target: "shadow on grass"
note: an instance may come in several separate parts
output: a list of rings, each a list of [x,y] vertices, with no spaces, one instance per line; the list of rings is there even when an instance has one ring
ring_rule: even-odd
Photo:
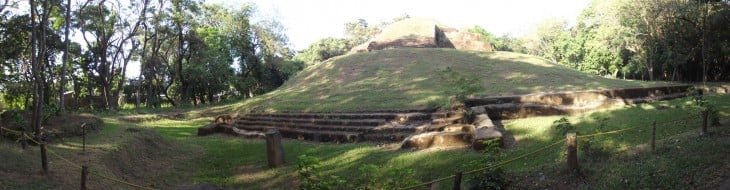
[[[700,120],[697,108],[692,106],[689,99],[678,99],[674,100],[629,106],[615,109],[591,112],[582,115],[566,116],[573,124],[578,135],[595,134],[601,132],[633,128],[623,132],[592,137],[579,138],[578,150],[585,178],[582,183],[578,180],[568,181],[570,188],[628,189],[645,188],[696,188],[701,181],[712,180],[713,172],[722,170],[728,162],[724,158],[730,146],[725,142],[729,134],[727,130],[719,130],[707,137],[699,137]],[[522,180],[537,180],[533,172],[548,173],[559,176],[565,167],[564,144],[555,151],[560,153],[549,153],[532,159],[533,164],[516,165],[512,164],[507,167],[511,172],[517,172]],[[546,145],[542,139],[536,138],[535,134],[550,135],[548,130],[534,132],[538,130],[522,126],[534,121],[541,123],[533,126],[539,128],[548,128],[552,126],[545,121],[556,120],[561,116],[553,116],[518,120],[507,124],[507,128],[518,136],[528,136],[520,140],[513,153]],[[726,116],[730,109],[730,95],[707,96],[708,100],[720,110],[720,114]],[[560,187],[564,181],[539,180],[542,186],[523,186],[532,182],[522,182],[518,188],[537,188]],[[657,120],[657,151],[652,155],[648,144],[651,138],[651,122]],[[554,162],[552,166],[539,164],[539,162]],[[557,139],[559,135],[551,134]],[[676,122],[668,121],[683,120]]]

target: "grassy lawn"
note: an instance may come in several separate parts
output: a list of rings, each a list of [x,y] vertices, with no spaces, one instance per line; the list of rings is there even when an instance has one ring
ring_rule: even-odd
[[[727,143],[719,139],[727,139],[727,129],[710,138],[696,138],[700,121],[696,116],[684,122],[665,122],[687,117],[696,112],[688,99],[676,100],[622,107],[565,117],[574,125],[576,132],[580,135],[637,127],[621,133],[580,139],[581,162],[588,166],[585,170],[588,182],[571,184],[577,187],[634,188],[653,186],[667,188],[677,185],[686,187],[690,185],[677,180],[685,172],[695,172],[697,180],[705,181],[701,172],[706,168],[715,168],[727,163],[722,159],[728,151]],[[313,155],[321,159],[322,173],[349,179],[357,178],[359,169],[364,165],[373,164],[380,167],[375,176],[379,181],[388,179],[394,170],[413,169],[417,180],[426,181],[450,175],[457,170],[468,171],[475,168],[465,168],[465,163],[484,157],[483,153],[467,150],[421,151],[398,150],[397,145],[380,145],[367,143],[351,144],[323,144],[291,140],[284,141],[287,164],[284,168],[266,169],[265,143],[261,140],[221,136],[195,137],[196,128],[207,123],[209,119],[198,119],[187,121],[163,120],[141,123],[160,132],[165,139],[176,144],[183,144],[188,148],[204,150],[204,155],[188,163],[198,169],[193,181],[219,184],[229,187],[282,188],[286,189],[298,185],[296,178],[297,156],[304,154]],[[551,116],[516,120],[505,122],[506,129],[518,139],[515,146],[507,150],[500,160],[507,160],[527,153],[562,139],[565,135],[556,135],[550,129],[553,122],[563,116]],[[564,160],[564,145],[560,144],[547,150],[507,164],[503,168],[518,179],[528,179],[531,174],[539,172],[550,173],[561,176]],[[659,122],[657,136],[659,143],[657,157],[647,152],[651,129],[649,125],[655,118]],[[721,111],[722,118],[727,118],[730,112],[730,95],[708,97]],[[662,172],[657,174],[647,174],[647,168]],[[692,150],[699,150],[698,154],[683,155]],[[719,143],[724,145],[721,149],[711,146]],[[531,183],[517,181],[518,186]],[[673,164],[680,164],[682,168],[673,168]],[[441,184],[445,187],[452,182],[446,181]],[[627,175],[635,177],[624,182]],[[702,162],[705,157],[713,158]],[[642,178],[652,178],[649,182]]]
[[[376,183],[412,179],[423,182],[451,175],[455,170],[469,171],[481,166],[466,163],[483,158],[487,154],[464,149],[415,151],[398,149],[398,144],[359,143],[355,144],[324,144],[285,139],[284,145],[287,164],[283,168],[267,169],[264,140],[248,139],[218,135],[197,137],[196,130],[210,121],[208,110],[230,109],[225,106],[177,110],[171,113],[146,111],[142,114],[127,113],[103,116],[106,126],[89,136],[86,155],[80,153],[81,138],[68,138],[51,146],[50,149],[77,163],[87,161],[94,171],[137,184],[158,188],[174,187],[181,184],[208,183],[230,188],[275,189],[290,189],[300,185],[297,175],[298,156],[305,154],[319,158],[321,176],[338,176],[352,184],[362,179],[366,171]],[[573,176],[564,172],[564,147],[562,143],[546,150],[509,163],[502,167],[512,181],[512,187],[517,189],[554,188],[604,189],[675,188],[713,187],[728,178],[729,163],[726,159],[730,150],[730,130],[725,119],[722,127],[710,127],[710,137],[697,137],[700,119],[694,118],[686,122],[667,123],[663,122],[687,117],[695,113],[690,101],[686,99],[668,101],[615,108],[566,117],[573,125],[579,135],[638,127],[621,133],[579,139],[579,158],[582,169],[582,176]],[[0,155],[5,160],[0,165],[0,172],[5,178],[0,179],[0,187],[18,189],[77,188],[79,179],[77,169],[51,156],[51,181],[39,176],[40,166],[37,160],[38,151],[35,147],[25,150],[18,149],[17,143],[4,141],[0,147]],[[515,145],[496,158],[496,162],[508,160],[561,140],[565,135],[554,134],[550,127],[562,116],[553,116],[505,121],[504,126],[517,140]],[[721,118],[726,119],[730,114],[730,95],[707,97],[720,110]],[[658,147],[656,153],[648,151],[649,125],[655,118],[661,124],[657,126]],[[124,186],[96,177],[90,181],[90,186],[99,188]],[[414,171],[406,178],[397,175],[397,171]],[[453,181],[447,180],[440,183],[440,187],[448,188]],[[376,165],[376,169],[364,170],[370,165]],[[182,113],[183,117],[171,117]]]
[[[451,49],[417,48],[399,48],[341,56],[324,63],[307,68],[276,90],[233,106],[238,111],[249,111],[253,109],[268,111],[350,111],[396,109],[431,108],[447,105],[449,97],[459,94],[481,96],[489,96],[592,89],[664,85],[671,84],[666,82],[650,82],[610,79],[579,72],[563,66],[550,63],[540,57],[508,52],[480,52]]]

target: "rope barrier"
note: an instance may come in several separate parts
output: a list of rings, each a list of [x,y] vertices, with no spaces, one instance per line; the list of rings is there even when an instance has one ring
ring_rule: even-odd
[[[533,151],[496,164],[462,173],[465,174],[470,174],[485,170],[502,166],[512,162],[537,153],[545,150],[566,141],[562,139],[551,144],[540,148]],[[112,181],[133,187],[141,189],[145,189],[154,190],[154,188],[146,187],[134,184],[107,176],[101,174],[97,172],[91,172],[95,175],[106,179]],[[581,138],[592,137],[619,133],[639,128],[640,127],[634,127],[617,130],[597,133],[586,135],[576,136]],[[431,181],[416,185],[405,187],[399,189],[405,190],[427,185],[446,180],[456,177],[454,175],[439,178]],[[66,159],[49,149],[48,149],[51,154],[68,163],[78,168],[81,168],[81,166]],[[699,115],[695,114],[684,118],[657,123],[657,125],[660,124],[673,123],[679,121],[684,121],[693,118]],[[1,128],[11,132],[19,133],[23,135],[32,141],[38,144],[42,144],[30,137],[26,134],[22,132],[0,127]]]
[[[462,173],[464,175],[469,174],[489,169],[494,168],[505,165],[509,163],[539,152],[566,141],[563,139],[541,148],[523,155],[518,156],[512,159],[501,162],[497,164],[474,170]],[[595,133],[593,134],[576,136],[581,138],[592,137],[604,135],[614,134],[623,132],[639,128],[644,126],[634,127],[611,131]],[[402,190],[411,189],[450,179],[455,177],[455,175],[452,175],[440,178],[431,181],[416,185],[400,188]],[[679,119],[662,122],[656,125],[663,124],[672,123],[680,121],[685,121],[693,118],[699,116],[697,113],[692,115]]]
[[[483,168],[473,170],[466,172],[463,173],[463,175],[469,174],[485,170],[492,168],[494,168],[505,165],[512,162],[523,158],[536,153],[540,152],[565,141],[565,139],[562,139],[551,144],[533,151],[526,154],[521,155],[512,159],[501,162],[497,164],[488,166]],[[455,175],[449,175],[451,176],[444,177],[434,180],[420,184],[406,187],[402,188],[400,188],[401,190],[410,189],[431,184],[449,179],[456,177],[455,176]]]
[[[121,180],[107,176],[104,175],[97,172],[91,172],[92,174],[106,179],[115,182],[140,189],[151,190],[155,190],[154,188],[146,187],[139,185],[134,184]],[[71,161],[63,157],[54,151],[50,149],[46,149],[49,153],[75,167],[79,169],[83,168],[82,167],[82,166]],[[4,127],[0,127],[2,129],[15,133],[23,135],[26,138],[37,144],[42,144],[29,136],[25,133],[19,131],[8,129]]]
[[[97,172],[91,172],[92,174],[106,179],[112,181],[123,184],[128,186],[133,187],[140,189],[151,190],[156,190],[156,189],[148,187],[146,187],[139,185],[134,184],[124,181],[110,177],[103,175]]]

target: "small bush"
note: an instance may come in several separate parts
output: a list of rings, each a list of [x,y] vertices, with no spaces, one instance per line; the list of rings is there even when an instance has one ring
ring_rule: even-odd
[[[470,186],[469,189],[505,189],[511,182],[507,179],[506,174],[500,167],[493,167],[476,173],[467,177],[467,182]],[[463,166],[466,171],[489,167],[493,166],[499,162],[505,155],[500,147],[499,138],[482,142],[485,144],[484,155],[481,159],[471,161]]]
[[[553,125],[551,129],[553,132],[555,138],[563,138],[565,134],[569,132],[574,131],[574,127],[566,117],[563,117],[553,122]]]
[[[383,169],[373,164],[367,164],[358,168],[358,175],[351,179],[345,179],[335,175],[331,175],[327,176],[323,175],[320,169],[320,162],[319,158],[312,156],[305,155],[298,156],[299,160],[297,173],[301,183],[298,189],[309,190],[340,189],[355,189],[360,190],[383,189],[396,189],[417,184],[421,182],[415,178],[415,171],[411,169],[398,168],[389,170],[386,174]]]
[[[593,141],[589,138],[584,138],[580,140],[579,139],[578,146],[579,151],[583,155],[579,157],[583,159],[590,161],[600,161],[605,159],[609,157],[610,153],[607,149],[602,146],[593,143]]]
[[[690,88],[688,95],[693,104],[693,110],[698,112],[703,111],[707,111],[708,113],[708,121],[710,125],[719,126],[720,124],[719,112],[715,105],[708,101],[704,96],[700,94],[698,90],[693,88]]]
[[[348,182],[342,179],[338,176],[332,175],[328,176],[324,176],[321,172],[320,165],[321,163],[318,157],[310,156],[305,154],[298,157],[298,167],[297,171],[299,179],[301,183],[298,189],[307,190],[318,190],[335,189],[342,186]]]
[[[360,175],[355,179],[353,184],[351,184],[347,189],[369,190],[380,189],[397,189],[418,184],[420,181],[416,179],[415,172],[413,169],[397,168],[389,170],[389,172],[385,173],[382,171],[386,168],[379,168],[378,166],[371,164],[367,164],[358,168],[358,170]]]

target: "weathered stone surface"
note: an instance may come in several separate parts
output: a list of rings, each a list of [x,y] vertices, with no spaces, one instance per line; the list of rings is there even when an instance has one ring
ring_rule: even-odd
[[[475,127],[474,125],[466,124],[455,124],[457,125],[452,125],[444,127],[444,132],[464,132],[473,133],[475,129]]]
[[[221,130],[219,126],[222,124],[220,123],[211,123],[211,124],[198,128],[197,136],[203,136],[219,132],[222,132],[219,130]]]
[[[250,138],[262,138],[266,135],[264,133],[256,131],[249,131],[241,129],[239,129],[235,127],[230,127],[233,134],[233,135],[245,137]]]
[[[436,147],[466,146],[470,144],[472,139],[471,133],[465,132],[429,132],[411,136],[405,139],[402,144],[401,148],[409,148],[422,149]]]
[[[494,127],[495,126],[490,117],[486,114],[479,114],[475,116],[474,122],[474,126],[476,126],[476,128],[490,127]]]
[[[497,119],[510,119],[537,116],[571,114],[612,107],[678,98],[686,95],[686,91],[691,85],[678,85],[676,86],[668,86],[637,88],[628,88],[604,90],[573,91],[554,93],[547,93],[507,96],[479,98],[469,98],[464,103],[477,113],[484,112],[489,114],[489,117]]]
[[[503,135],[501,131],[496,127],[480,127],[482,128],[477,128],[474,133],[474,139],[472,143],[472,147],[476,150],[483,150],[485,147],[483,142],[489,140],[496,139],[500,139],[500,146],[502,146],[501,137],[502,139]]]
[[[266,132],[265,137],[266,138],[267,156],[268,165],[271,169],[282,165],[285,163],[284,156],[284,151],[282,143],[282,136],[277,129],[273,129]]]
[[[410,18],[397,22],[393,23],[384,29],[372,39],[351,49],[349,53],[359,53],[385,49],[410,47],[411,48],[452,48],[464,50],[469,50],[491,52],[492,48],[491,44],[486,40],[481,38],[479,35],[473,34],[467,31],[459,31],[458,29],[447,27],[432,19],[414,18]]]
[[[464,102],[467,106],[471,107],[483,105],[512,103],[519,104],[525,104],[529,103],[546,105],[561,106],[578,106],[591,105],[596,102],[600,102],[612,99],[618,99],[622,100],[662,96],[680,93],[685,93],[692,85],[677,85],[675,86],[641,87],[639,88],[626,88],[602,90],[572,91],[553,93],[542,93],[522,95],[501,96],[476,98],[469,98]]]
[[[484,106],[474,106],[476,107],[471,107],[470,110],[474,112],[476,114],[481,114],[486,113],[486,110]]]

